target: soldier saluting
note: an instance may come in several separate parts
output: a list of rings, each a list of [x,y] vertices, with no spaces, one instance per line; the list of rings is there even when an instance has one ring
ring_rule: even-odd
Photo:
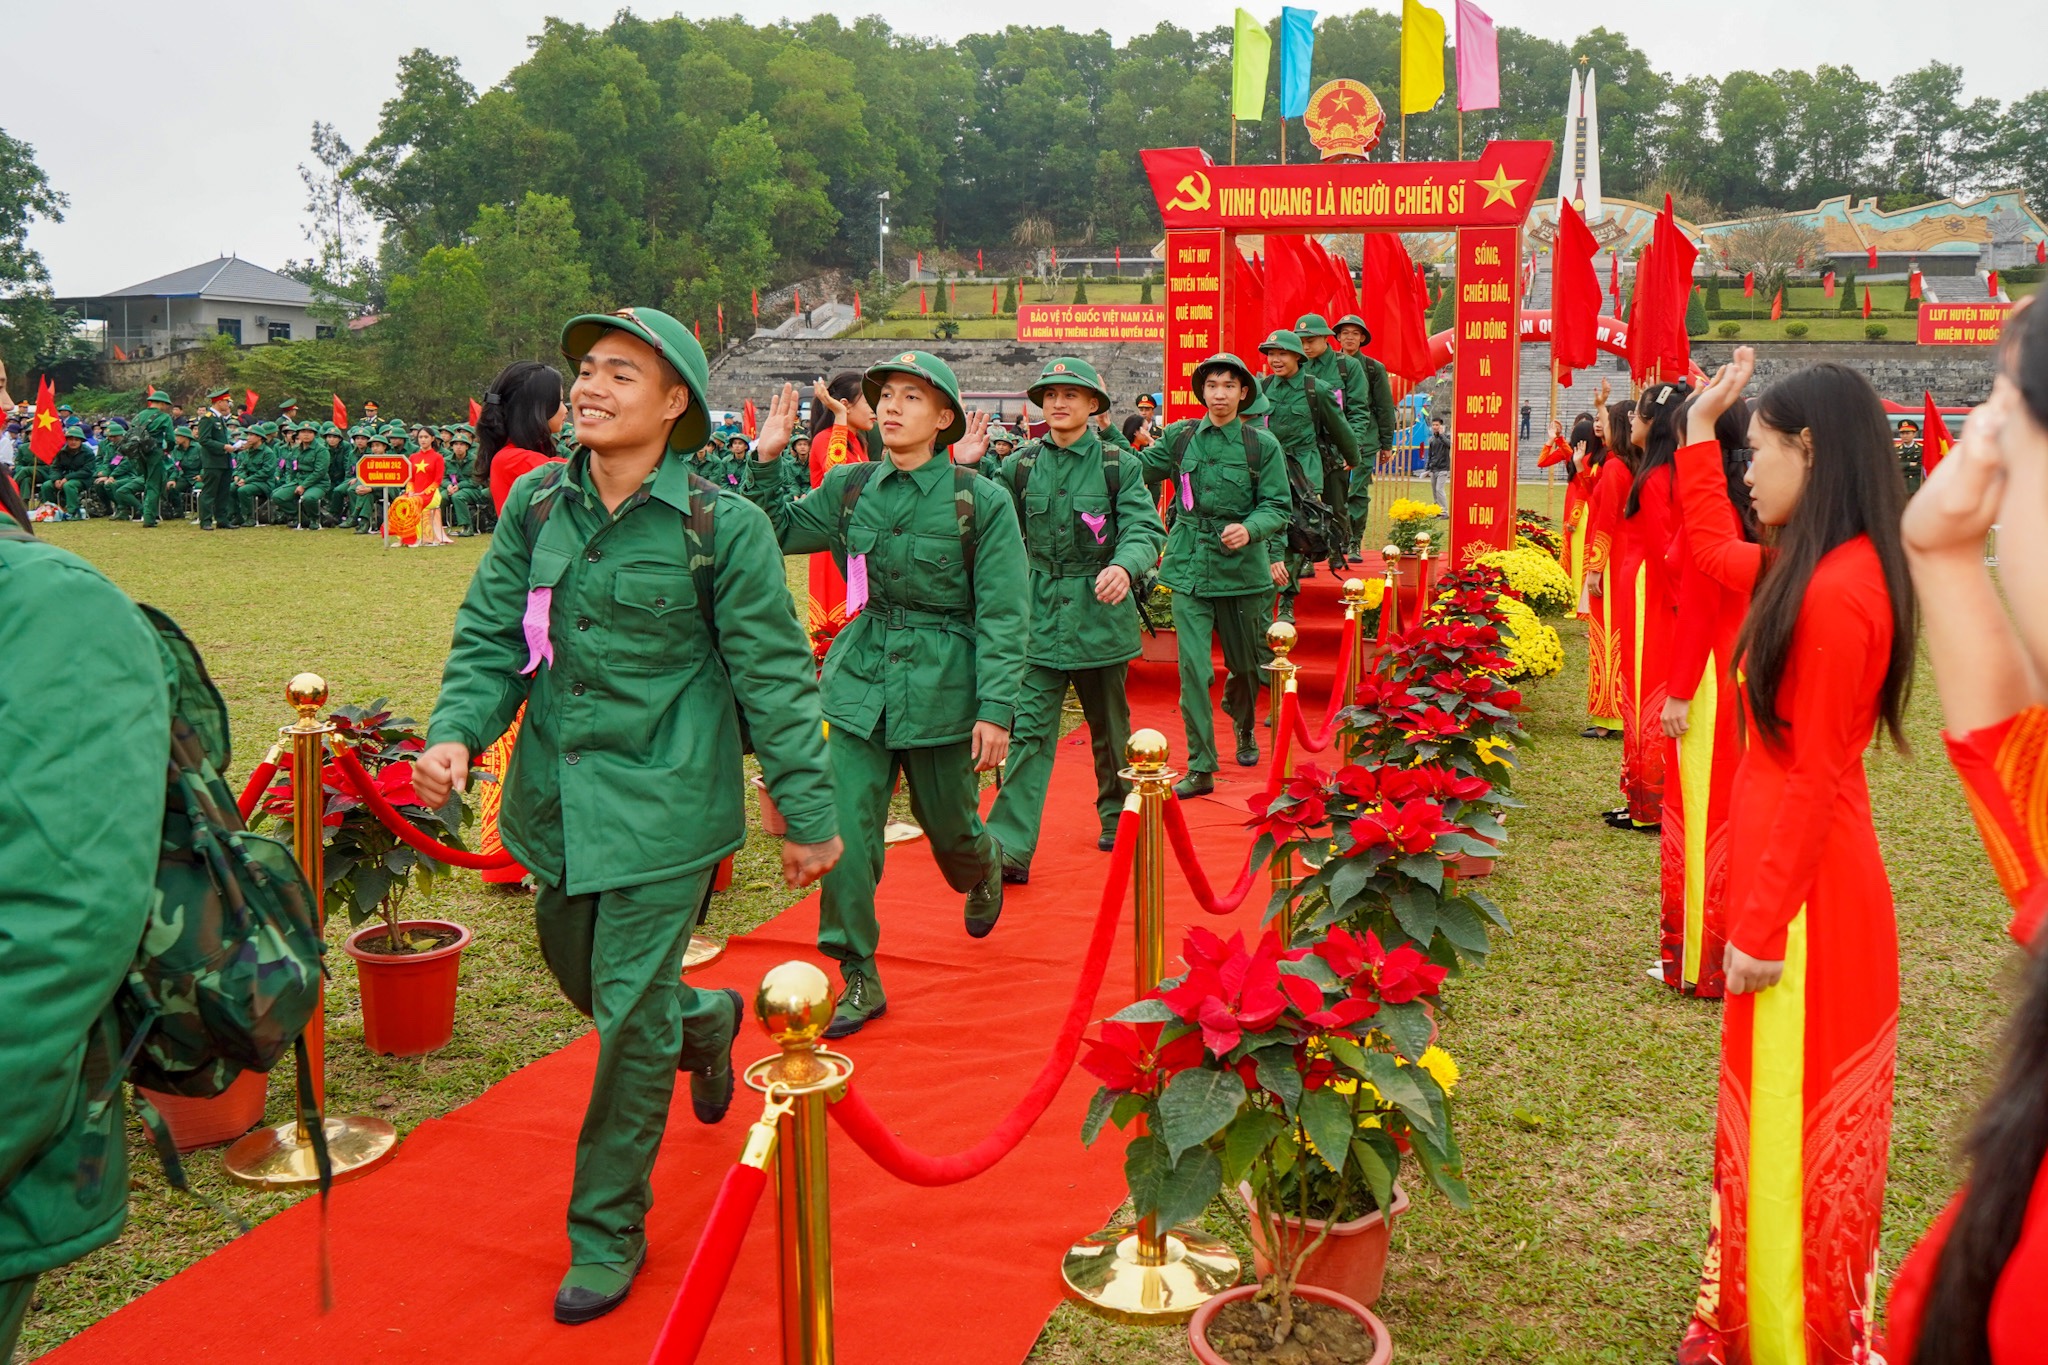
[[[535,914],[543,955],[567,999],[595,1020],[600,1046],[592,1092],[580,1134],[568,1218],[571,1264],[554,1302],[558,1322],[588,1322],[622,1302],[645,1258],[650,1177],[678,1071],[688,1072],[694,1116],[709,1124],[724,1118],[735,1086],[729,1053],[743,1012],[737,991],[698,991],[680,980],[681,959],[717,863],[746,839],[739,715],[744,713],[768,788],[790,826],[782,861],[791,886],[810,884],[840,857],[811,650],[796,620],[772,529],[756,508],[691,475],[688,458],[707,433],[707,362],[687,328],[658,310],[635,308],[569,320],[561,350],[580,367],[569,397],[582,447],[570,461],[532,469],[515,483],[463,603],[414,785],[437,805],[527,704],[503,789],[502,842],[538,879]]]

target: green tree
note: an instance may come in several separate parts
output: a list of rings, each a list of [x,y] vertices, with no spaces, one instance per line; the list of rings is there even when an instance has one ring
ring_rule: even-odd
[[[1002,297],[1001,307],[1004,314],[1014,315],[1017,311],[1018,303],[1017,283],[1014,278],[1006,280]]]
[[[1705,336],[1710,328],[1707,311],[1699,290],[1696,288],[1689,292],[1685,316],[1686,333],[1690,337]]]
[[[1721,279],[1718,272],[1709,276],[1707,290],[1706,309],[1711,312],[1719,311],[1723,307],[1721,292]]]
[[[1439,291],[1427,316],[1427,325],[1431,335],[1454,326],[1455,316],[1455,297],[1453,288],[1446,288]]]
[[[583,261],[581,239],[567,198],[530,192],[511,210],[492,205],[481,209],[472,230],[476,260],[491,288],[486,328],[499,363],[553,356],[562,320],[577,313],[604,309],[610,305],[593,297],[590,271]]]
[[[375,331],[384,356],[388,406],[409,415],[450,415],[465,410],[463,396],[480,391],[495,370],[496,349],[489,329],[490,289],[476,251],[469,246],[435,247],[424,254],[414,272],[392,277],[388,305]]]
[[[1088,300],[1085,277],[1077,277],[1075,290],[1072,301],[1076,305],[1088,304]]]
[[[37,219],[61,223],[69,198],[51,186],[30,145],[0,130],[0,352],[18,391],[31,370],[60,372],[62,378],[75,385],[90,351],[71,336],[72,316],[57,310],[51,300],[46,264],[28,241],[29,226]]]
[[[1843,273],[1837,284],[1837,312],[1843,315],[1860,312],[1860,295],[1858,294],[1856,276],[1852,269]]]

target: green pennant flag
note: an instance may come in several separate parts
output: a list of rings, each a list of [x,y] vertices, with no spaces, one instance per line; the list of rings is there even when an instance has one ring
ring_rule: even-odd
[[[1236,10],[1233,52],[1232,116],[1241,121],[1258,121],[1262,115],[1269,75],[1272,41],[1264,26],[1245,10]]]

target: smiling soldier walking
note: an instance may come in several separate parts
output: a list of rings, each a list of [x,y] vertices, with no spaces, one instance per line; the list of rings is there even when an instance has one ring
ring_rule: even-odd
[[[566,997],[596,1022],[600,1054],[580,1135],[568,1219],[572,1263],[554,1301],[557,1321],[580,1324],[622,1302],[644,1259],[651,1172],[678,1071],[689,1072],[693,1113],[706,1124],[722,1120],[734,1092],[730,1053],[743,1008],[737,991],[699,991],[680,981],[681,959],[716,864],[745,841],[740,715],[744,713],[768,788],[790,825],[782,857],[786,881],[803,887],[825,873],[840,855],[810,650],[794,616],[772,530],[757,509],[690,474],[688,456],[707,438],[706,362],[688,330],[666,314],[643,308],[571,319],[561,349],[580,369],[569,399],[582,449],[567,463],[549,463],[519,478],[463,603],[415,785],[436,806],[527,703],[526,717],[505,779],[502,842],[537,877],[536,918],[543,955]]]

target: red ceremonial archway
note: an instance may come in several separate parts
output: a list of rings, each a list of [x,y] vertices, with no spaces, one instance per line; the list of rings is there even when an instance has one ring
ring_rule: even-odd
[[[1220,166],[1198,148],[1152,149],[1141,154],[1166,231],[1165,415],[1170,421],[1202,411],[1191,385],[1193,369],[1232,335],[1232,262],[1239,234],[1454,230],[1457,237],[1454,345],[1446,338],[1446,359],[1453,365],[1451,553],[1458,563],[1471,547],[1511,549],[1514,535],[1520,342],[1526,325],[1522,311],[1522,230],[1547,175],[1554,149],[1550,141],[1491,142],[1472,162],[1335,162],[1301,165]]]

